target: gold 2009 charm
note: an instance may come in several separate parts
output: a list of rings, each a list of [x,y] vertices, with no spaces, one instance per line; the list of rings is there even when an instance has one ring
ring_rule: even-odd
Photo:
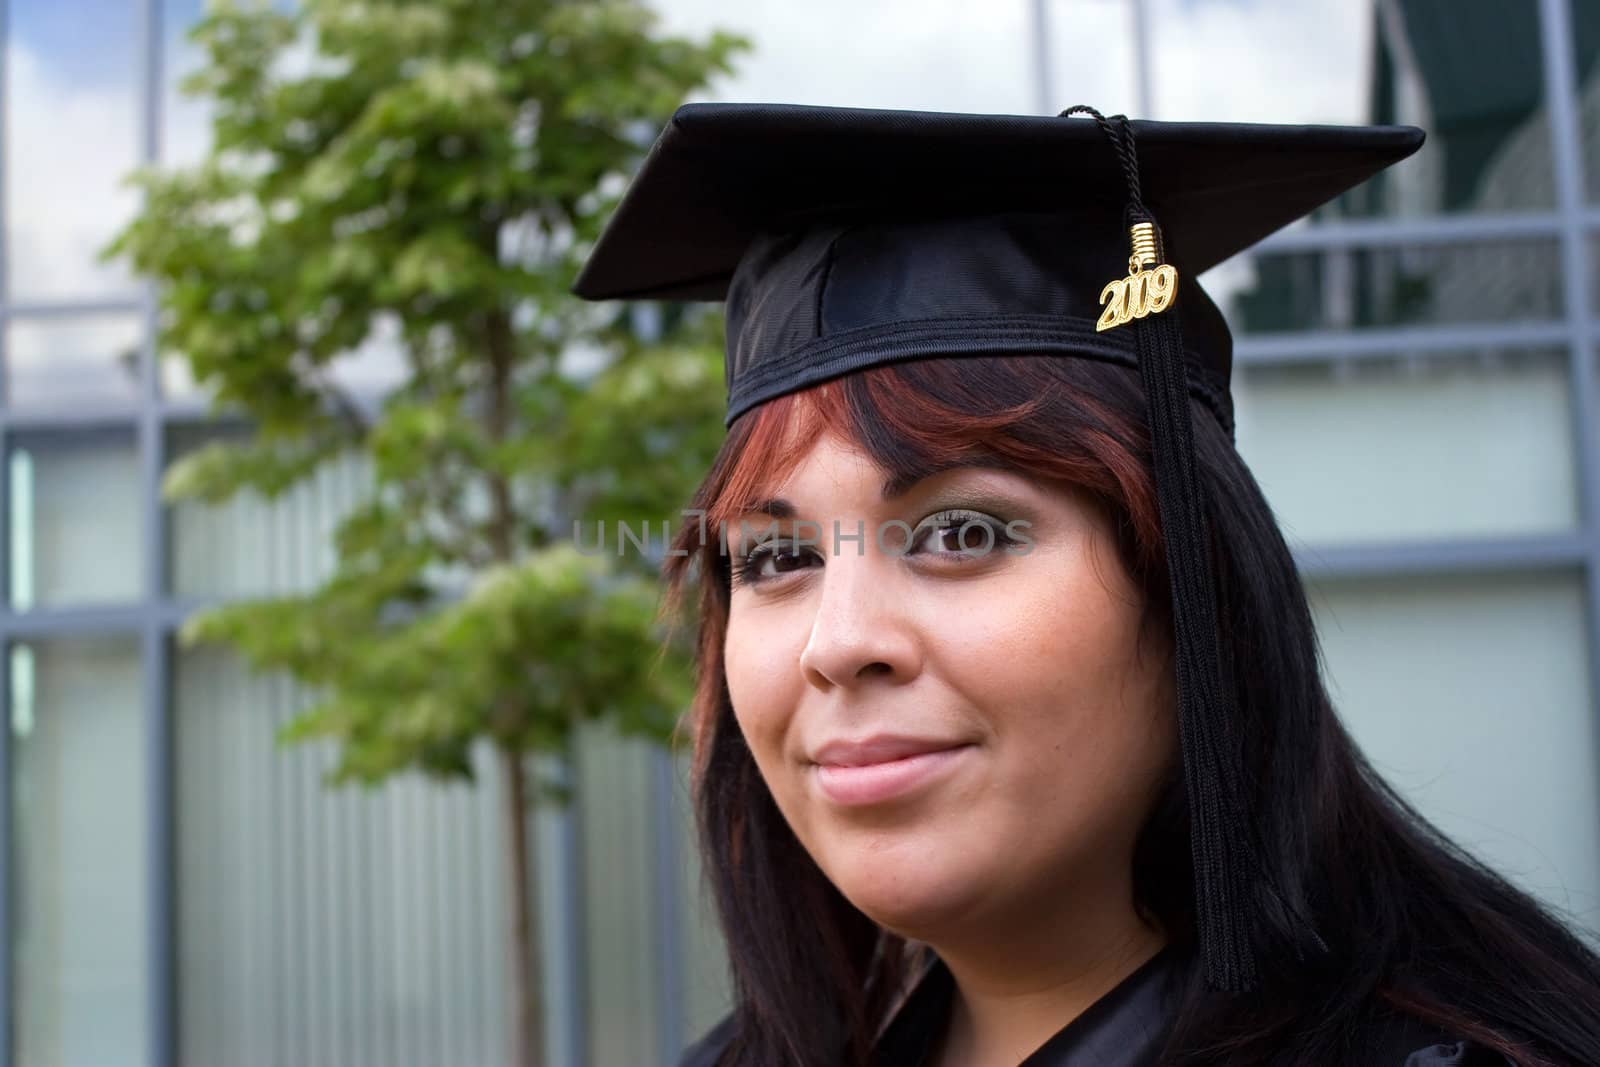
[[[1108,283],[1100,294],[1099,302],[1105,306],[1097,322],[1098,332],[1165,310],[1176,296],[1178,278],[1175,268],[1166,264],[1156,265],[1151,271],[1144,268],[1157,263],[1154,229],[1152,223],[1139,223],[1132,227],[1133,253],[1130,257],[1128,276]]]

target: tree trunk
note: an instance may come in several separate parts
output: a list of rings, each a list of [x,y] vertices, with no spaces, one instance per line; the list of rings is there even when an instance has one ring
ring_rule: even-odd
[[[509,955],[512,1048],[511,1067],[541,1067],[545,1051],[542,989],[536,949],[538,942],[534,925],[534,882],[528,847],[527,778],[516,729],[506,729],[500,748],[504,770],[504,823],[508,838],[510,944]],[[486,423],[489,437],[497,444],[506,440],[511,428],[510,397],[515,346],[509,314],[494,310],[485,318],[485,340],[489,358]],[[516,559],[516,518],[509,479],[498,471],[488,479],[491,512],[487,531],[492,558],[503,565]],[[497,247],[498,224],[485,226],[485,238],[491,249]]]
[[[528,850],[528,808],[525,802],[527,787],[522,754],[511,746],[500,746],[504,781],[503,795],[509,877],[506,888],[509,894],[509,1002],[512,1026],[510,1067],[540,1067],[544,1059],[543,997],[535,948],[537,943],[533,925],[535,915],[533,866]]]

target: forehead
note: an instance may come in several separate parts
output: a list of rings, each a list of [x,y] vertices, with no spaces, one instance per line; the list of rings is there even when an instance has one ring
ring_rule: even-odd
[[[876,499],[888,499],[901,494],[915,480],[891,474],[857,443],[831,430],[822,433],[800,451],[790,465],[758,485],[758,495],[764,499],[786,498],[798,503],[817,499],[870,497]]]
[[[819,437],[784,476],[761,486],[743,511],[785,518],[827,507],[851,507],[866,510],[893,505],[929,482],[974,481],[1020,481],[1037,490],[1046,488],[1038,480],[1020,471],[977,459],[948,461],[898,473],[887,470],[857,444],[830,432]]]
[[[957,468],[1012,468],[997,445],[1012,417],[1010,406],[974,413],[942,401],[937,384],[903,382],[886,367],[847,374],[797,393],[775,398],[745,415],[719,457],[716,483],[705,508],[708,521],[715,523],[753,512],[781,515],[782,511],[761,506],[778,498],[812,509],[847,492],[884,501],[902,497],[926,478]],[[933,359],[918,365],[957,374],[955,362]]]

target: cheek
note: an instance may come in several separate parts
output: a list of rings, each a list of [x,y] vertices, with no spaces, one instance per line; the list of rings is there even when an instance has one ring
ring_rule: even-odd
[[[1049,568],[1049,577],[1005,592],[991,601],[1008,605],[1003,615],[984,611],[969,616],[964,635],[968,653],[944,661],[962,663],[960,688],[991,720],[997,757],[1002,761],[1001,787],[1014,805],[1079,825],[1118,820],[1117,811],[1137,808],[1151,780],[1164,769],[1173,744],[1164,667],[1152,648],[1138,649],[1140,601],[1131,585],[1118,583],[1083,564]]]
[[[747,617],[741,618],[737,611],[730,613],[729,631],[724,646],[724,671],[736,719],[763,774],[769,776],[777,768],[790,718],[799,701],[797,665],[803,648],[804,633],[792,634],[783,625],[757,625]]]
[[[982,603],[970,604],[943,661],[959,665],[972,695],[985,707],[1018,709],[1030,730],[1053,724],[1066,727],[1067,711],[1085,712],[1114,701],[1137,701],[1138,693],[1124,691],[1150,673],[1135,660],[1140,604],[1135,591],[1123,582],[1107,587],[1087,563],[1067,558],[1003,589],[990,590]]]

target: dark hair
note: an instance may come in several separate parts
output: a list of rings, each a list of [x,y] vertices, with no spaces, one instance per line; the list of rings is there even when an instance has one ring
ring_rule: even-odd
[[[1191,399],[1197,456],[1209,510],[1225,679],[1235,692],[1242,765],[1250,769],[1267,885],[1252,932],[1263,962],[1261,994],[1231,995],[1206,989],[1203,968],[1194,968],[1162,1064],[1370,1064],[1348,1036],[1399,1012],[1498,1050],[1518,1065],[1600,1064],[1600,959],[1558,916],[1443,836],[1385,782],[1352,741],[1323,687],[1315,631],[1297,567],[1257,484],[1213,414]],[[766,402],[735,422],[693,504],[706,512],[708,529],[684,528],[666,565],[669,612],[698,578],[697,692],[689,722],[694,742],[692,783],[701,847],[730,959],[735,999],[735,1037],[722,1067],[865,1065],[876,1033],[910,978],[910,946],[849,903],[804,850],[776,806],[735,721],[721,659],[729,604],[729,560],[707,530],[741,511],[770,480],[792,469],[821,432],[855,443],[892,475],[913,477],[972,462],[1009,467],[1084,489],[1113,516],[1119,557],[1146,597],[1146,623],[1170,627],[1166,565],[1154,492],[1144,397],[1136,370],[1090,359],[1016,355],[926,359],[879,366]],[[1175,766],[1135,844],[1134,905],[1183,948],[1195,946],[1195,922],[1188,808],[1180,768]]]

